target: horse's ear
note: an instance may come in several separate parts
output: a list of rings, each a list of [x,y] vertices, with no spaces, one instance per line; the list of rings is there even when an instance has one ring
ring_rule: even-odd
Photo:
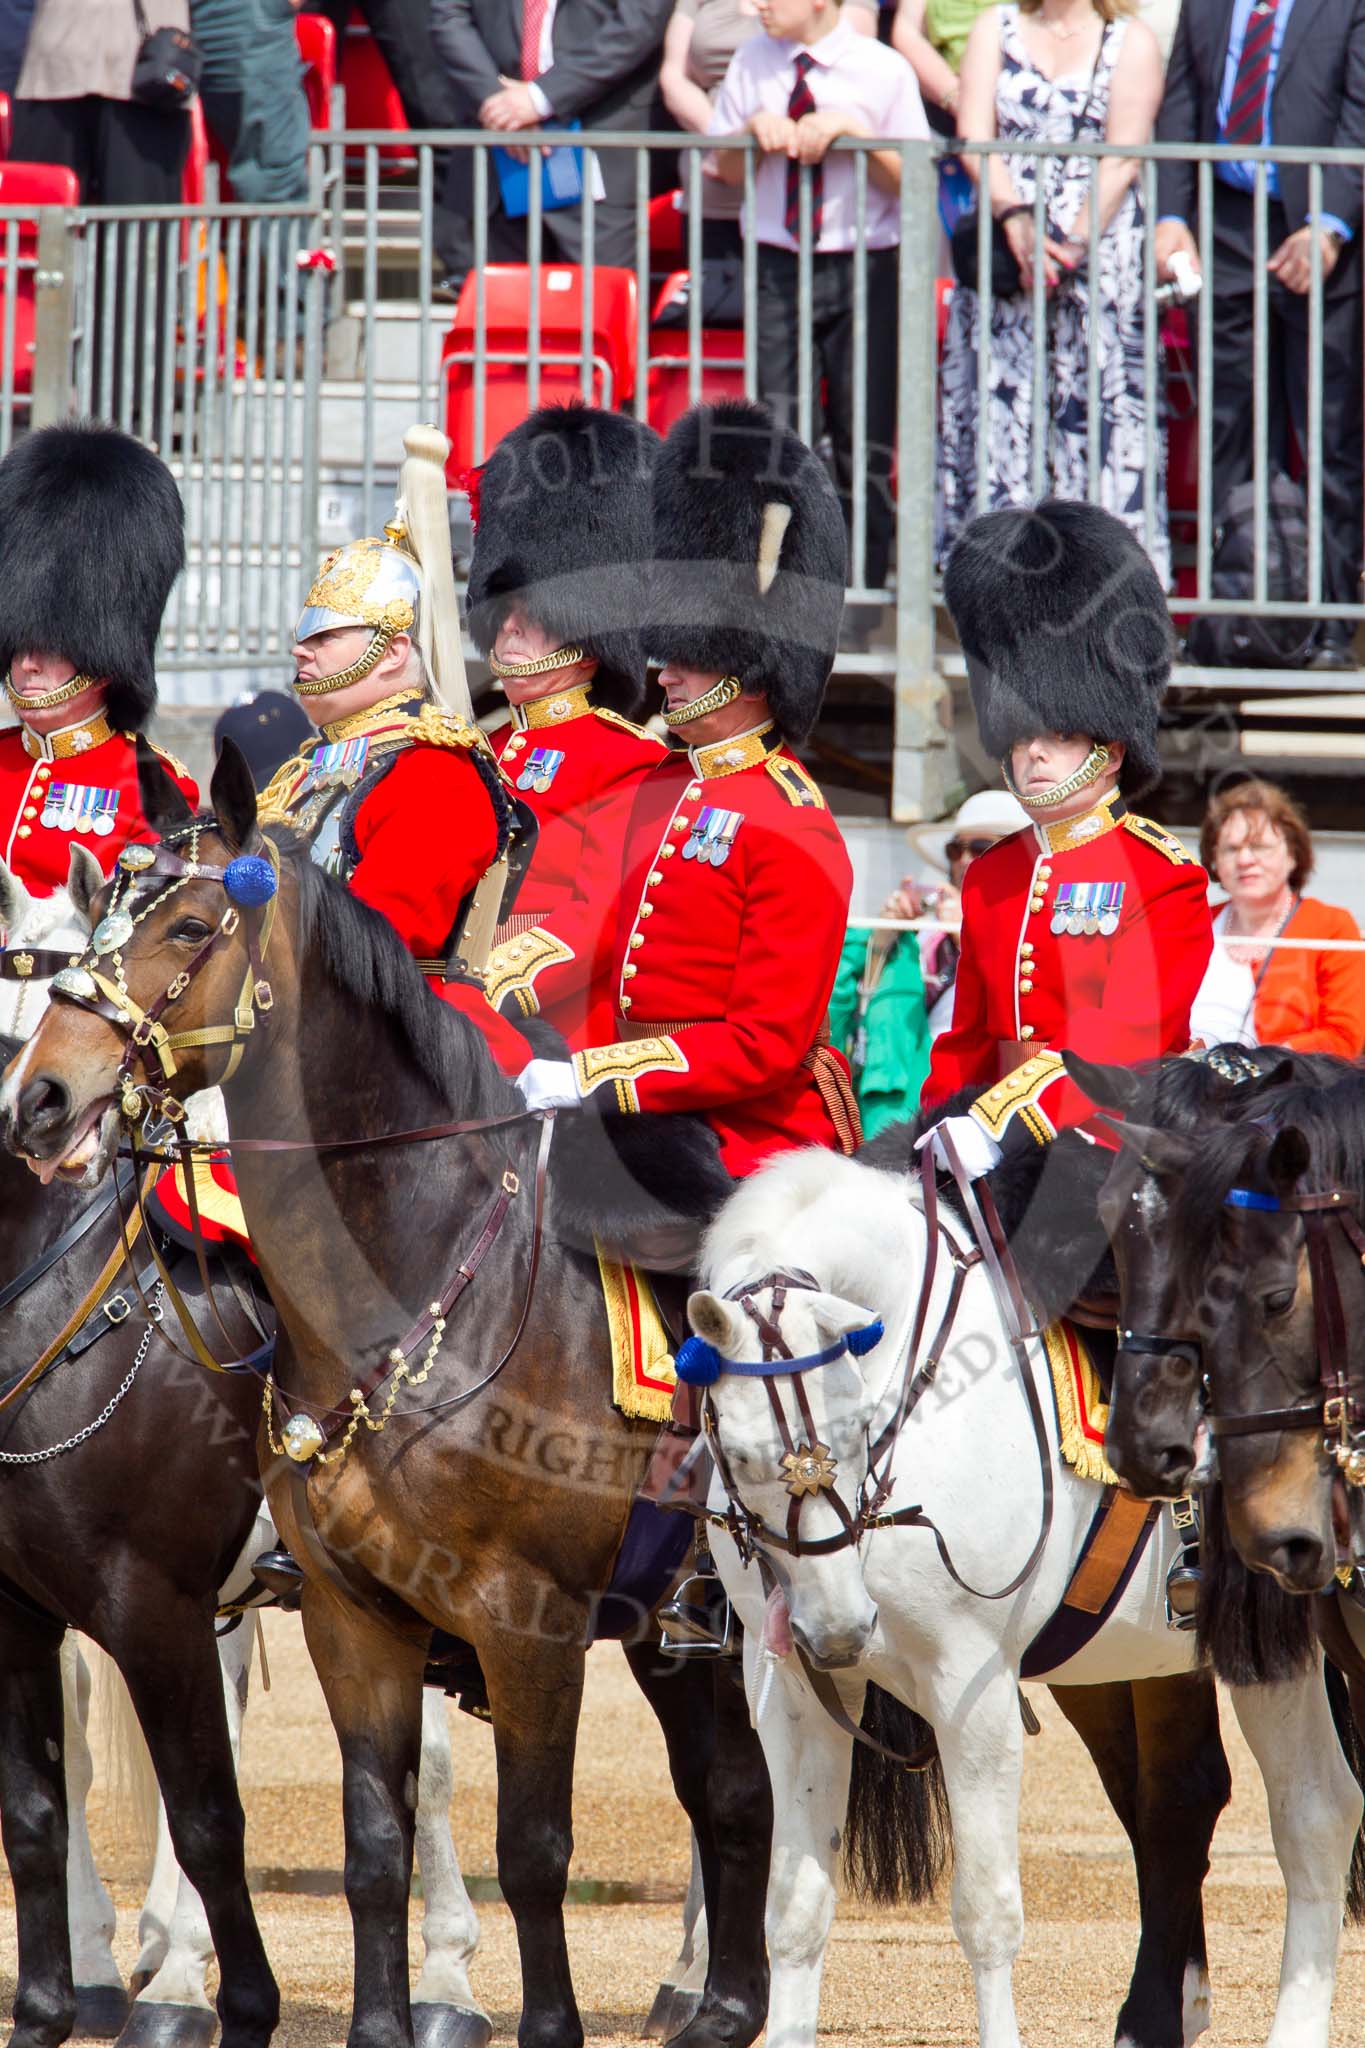
[[[24,885],[3,860],[0,860],[0,930],[12,932],[18,928],[31,904],[31,896]]]
[[[716,1349],[731,1357],[738,1355],[744,1338],[746,1319],[736,1304],[726,1301],[708,1290],[698,1290],[689,1296],[687,1304],[688,1319],[694,1333]]]
[[[1159,1175],[1172,1175],[1185,1171],[1196,1149],[1189,1140],[1150,1126],[1104,1116],[1097,1119],[1115,1133],[1124,1148],[1137,1154],[1148,1170]]]
[[[76,840],[71,843],[67,890],[73,910],[80,919],[91,923],[93,901],[104,887],[106,879],[98,861],[91,850]]]
[[[221,744],[210,787],[210,801],[220,833],[233,852],[240,852],[248,846],[256,827],[257,799],[253,778],[244,754],[231,738],[225,736]]]
[[[148,826],[159,840],[192,821],[194,814],[185,796],[160,757],[143,735],[139,734],[135,740],[141,807]]]
[[[813,1297],[811,1305],[816,1319],[822,1329],[832,1338],[868,1331],[876,1326],[879,1340],[881,1332],[876,1318],[875,1311],[836,1295],[820,1292]]]
[[[1127,1112],[1133,1109],[1142,1091],[1141,1079],[1130,1068],[1089,1061],[1071,1051],[1063,1051],[1062,1058],[1068,1075],[1090,1099],[1105,1108]]]
[[[1276,1134],[1266,1158],[1266,1169],[1272,1185],[1282,1197],[1291,1193],[1306,1173],[1311,1163],[1311,1153],[1309,1143],[1303,1131],[1294,1126],[1287,1126]]]

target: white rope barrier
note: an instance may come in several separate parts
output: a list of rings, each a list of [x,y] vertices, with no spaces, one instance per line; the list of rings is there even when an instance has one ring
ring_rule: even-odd
[[[1214,934],[1214,943],[1225,947],[1248,946],[1260,950],[1278,949],[1323,952],[1365,953],[1365,939],[1347,940],[1332,940],[1279,936],[1251,937],[1244,935]],[[928,917],[911,920],[902,920],[883,918],[853,917],[848,920],[849,930],[941,932],[959,935],[961,930],[961,922],[948,922]]]

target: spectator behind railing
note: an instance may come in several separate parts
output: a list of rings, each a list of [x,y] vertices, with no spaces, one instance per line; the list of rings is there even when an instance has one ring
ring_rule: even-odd
[[[904,58],[853,31],[836,0],[763,0],[764,34],[738,49],[716,98],[710,129],[715,135],[752,134],[761,153],[755,180],[754,218],[743,220],[744,233],[758,240],[757,356],[760,395],[783,422],[798,429],[798,284],[799,166],[812,164],[811,217],[813,256],[810,378],[816,392],[825,379],[825,422],[832,442],[838,486],[850,526],[855,378],[866,378],[866,561],[852,564],[852,577],[871,589],[885,585],[894,524],[890,476],[896,424],[900,154],[891,148],[868,153],[866,224],[855,218],[855,166],[852,152],[827,153],[838,136],[927,139],[927,125],[914,75]],[[859,233],[867,251],[867,341],[862,365],[856,363],[853,339],[854,255]],[[744,152],[720,150],[715,165],[726,182],[737,185],[744,179]]]
[[[1183,0],[1157,131],[1159,141],[1360,149],[1365,146],[1365,8],[1351,0]],[[1362,553],[1362,439],[1361,176],[1358,166],[1324,165],[1319,230],[1322,275],[1323,595],[1328,603],[1359,603]],[[1228,490],[1252,475],[1257,356],[1253,340],[1255,241],[1254,163],[1231,161],[1214,167],[1212,406],[1213,519],[1218,520]],[[1267,177],[1269,463],[1288,471],[1291,433],[1301,454],[1309,451],[1309,307],[1312,227],[1309,222],[1309,165],[1270,166]],[[1155,246],[1159,277],[1170,277],[1172,258],[1182,251],[1198,270],[1196,165],[1175,156],[1160,163]],[[1353,668],[1353,622],[1323,621],[1308,666],[1336,670]]]
[[[737,49],[761,30],[755,0],[676,0],[665,37],[659,84],[665,107],[681,129],[702,135],[710,131],[713,98]],[[737,189],[712,176],[702,185],[703,256],[709,258],[739,255],[741,248],[739,225],[741,198]],[[877,33],[878,12],[875,0],[846,0],[848,25],[872,37]],[[690,152],[679,157],[684,211],[688,208]]]
[[[431,0],[431,28],[437,51],[451,79],[491,138],[519,151],[541,128],[647,130],[657,92],[660,55],[673,0]],[[635,262],[635,153],[619,148],[599,154],[594,227],[594,259],[599,264],[630,267]],[[488,258],[492,261],[526,261],[526,219],[509,216],[494,171],[489,174]],[[582,213],[577,202],[543,214],[547,251],[573,263],[582,259]],[[468,216],[473,206],[469,152],[452,152],[447,201]]]
[[[11,153],[16,160],[65,165],[77,172],[83,201],[92,205],[176,204],[179,200],[190,125],[187,107],[169,109],[134,102],[130,88],[143,35],[131,0],[126,6],[106,0],[37,0],[14,102]],[[189,29],[188,0],[143,0],[146,29]]]
[[[988,414],[983,426],[977,411],[980,302],[977,291],[959,287],[950,307],[941,381],[938,553],[942,558],[977,507],[978,462],[984,455],[987,508],[1033,502],[1032,439],[1044,437],[1043,494],[1086,499],[1090,435],[1099,437],[1099,503],[1124,521],[1149,550],[1164,584],[1171,580],[1164,483],[1159,472],[1150,543],[1143,510],[1147,441],[1158,425],[1147,418],[1143,384],[1143,218],[1132,157],[1032,156],[1022,153],[963,159],[1018,266],[1019,288],[992,299]],[[972,27],[963,63],[958,128],[964,138],[1140,144],[1150,141],[1161,92],[1161,62],[1153,33],[1131,15],[1131,0],[1021,0],[986,10]],[[1033,351],[1047,347],[1046,416],[1033,419]],[[1039,266],[1046,282],[1045,336],[1034,333],[1032,283]],[[1100,409],[1092,419],[1087,398],[1088,349],[1098,351]],[[1092,195],[1099,208],[1099,280],[1088,271]],[[1033,202],[1040,175],[1045,196],[1043,246],[1036,246]]]
[[[1313,842],[1305,814],[1281,788],[1263,780],[1247,779],[1219,793],[1210,804],[1201,828],[1200,855],[1229,899],[1214,917],[1214,937],[1239,942],[1217,946],[1191,1015],[1191,1035],[1207,1043],[1271,1044],[1354,1057],[1365,1047],[1365,953],[1272,946],[1273,939],[1359,941],[1361,934],[1350,912],[1302,894],[1313,867]]]
[[[190,28],[204,60],[200,83],[206,123],[227,156],[232,198],[244,204],[285,204],[307,197],[309,117],[294,26],[299,0],[194,0],[190,0]]]

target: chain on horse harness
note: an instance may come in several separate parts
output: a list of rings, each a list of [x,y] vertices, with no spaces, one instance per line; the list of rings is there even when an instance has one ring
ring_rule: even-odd
[[[1325,1450],[1349,1487],[1365,1487],[1365,1402],[1354,1388],[1347,1364],[1346,1320],[1329,1234],[1334,1223],[1346,1239],[1354,1258],[1365,1268],[1365,1235],[1354,1213],[1358,1197],[1350,1190],[1340,1186],[1290,1197],[1236,1186],[1225,1196],[1225,1205],[1242,1210],[1295,1213],[1303,1218],[1309,1266],[1319,1384],[1318,1393],[1307,1401],[1244,1415],[1206,1415],[1213,1436],[1240,1437],[1284,1431],[1322,1430]]]

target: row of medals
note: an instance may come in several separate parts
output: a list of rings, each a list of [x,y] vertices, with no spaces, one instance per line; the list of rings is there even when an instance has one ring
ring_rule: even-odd
[[[1050,922],[1050,929],[1054,935],[1087,936],[1102,935],[1111,936],[1116,932],[1120,921],[1118,911],[1111,909],[1102,914],[1095,912],[1068,912],[1060,907],[1055,910]]]

